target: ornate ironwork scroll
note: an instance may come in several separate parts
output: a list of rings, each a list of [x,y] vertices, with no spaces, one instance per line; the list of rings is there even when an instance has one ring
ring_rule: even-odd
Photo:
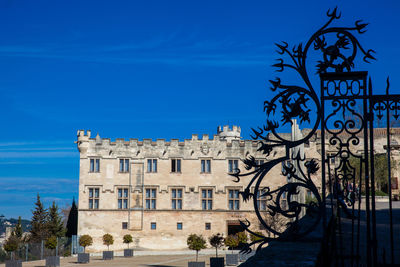
[[[275,44],[278,48],[277,52],[286,58],[279,58],[277,63],[273,65],[279,73],[288,70],[294,70],[299,76],[304,85],[289,85],[282,82],[280,78],[271,81],[271,90],[275,95],[271,99],[264,102],[264,108],[267,118],[265,126],[252,129],[254,133],[253,139],[258,141],[259,146],[258,150],[264,154],[266,159],[265,163],[261,163],[251,156],[244,161],[247,172],[238,172],[232,175],[239,181],[245,178],[251,178],[247,186],[240,194],[245,202],[252,199],[256,214],[261,225],[275,237],[263,236],[251,230],[249,220],[241,221],[241,225],[249,232],[261,239],[252,242],[245,247],[243,251],[250,252],[251,246],[257,244],[258,251],[264,244],[273,240],[292,240],[303,237],[314,230],[324,217],[326,199],[325,194],[326,188],[325,179],[322,179],[322,187],[319,191],[311,177],[319,171],[319,163],[316,159],[307,160],[298,148],[307,142],[318,130],[322,121],[326,123],[323,112],[323,103],[314,88],[310,79],[307,62],[310,50],[319,53],[321,58],[314,66],[320,75],[326,75],[351,72],[354,67],[357,53],[361,53],[364,61],[374,60],[373,50],[365,50],[354,35],[364,33],[366,24],[356,20],[354,27],[335,27],[330,25],[340,17],[336,8],[331,12],[327,12],[328,19],[327,23],[314,33],[304,45],[300,44],[290,49],[288,43]],[[331,123],[338,129],[331,132],[331,144],[336,145],[342,140],[334,137],[344,132],[352,136],[346,141],[355,144],[360,141],[356,137],[360,127],[356,127],[356,121],[347,122],[335,121]],[[362,90],[366,90],[365,79],[363,84],[347,84],[342,86],[340,82],[332,87],[327,84],[327,96],[339,94],[343,96],[356,93],[362,95]],[[304,135],[292,140],[279,132],[280,127],[292,124],[294,119],[312,129]],[[352,169],[347,162],[351,153],[345,149],[337,152],[343,160],[336,173],[343,182],[342,186],[347,187],[348,181],[353,178]],[[273,190],[266,184],[271,168],[282,166],[282,173],[289,181],[278,189]],[[348,100],[332,102],[335,108],[333,113],[338,113],[343,108],[358,118],[355,108],[355,100]],[[270,224],[264,215],[266,213],[273,217],[280,216],[286,220],[285,227],[279,229]],[[306,202],[299,195],[306,190],[315,196],[315,201]],[[274,151],[281,147],[285,152],[283,156],[276,157]],[[299,224],[299,220],[306,213],[309,222],[305,224]],[[260,199],[266,199],[268,204],[264,207],[260,207]],[[346,202],[351,202],[350,197]],[[332,119],[328,115],[327,120]]]

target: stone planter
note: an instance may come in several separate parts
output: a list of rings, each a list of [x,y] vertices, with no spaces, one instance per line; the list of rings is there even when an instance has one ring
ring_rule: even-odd
[[[77,262],[80,263],[89,263],[90,261],[90,254],[88,253],[78,253]]]
[[[222,257],[211,257],[210,260],[210,267],[224,267],[224,258]]]
[[[226,254],[226,265],[238,265],[239,260],[238,262],[239,257],[238,256],[240,255],[236,254]]]
[[[114,256],[113,251],[103,251],[103,260],[112,260]]]
[[[22,267],[22,260],[10,260],[8,261],[5,262],[5,267]]]
[[[60,257],[58,256],[50,256],[46,258],[45,263],[46,261],[45,266],[48,267],[56,267],[60,266]]]
[[[124,257],[133,257],[133,249],[124,249]]]
[[[205,267],[205,262],[188,262],[188,267]]]
[[[255,251],[253,251],[249,253],[239,253],[239,261],[242,262],[246,261],[251,257],[255,255]]]

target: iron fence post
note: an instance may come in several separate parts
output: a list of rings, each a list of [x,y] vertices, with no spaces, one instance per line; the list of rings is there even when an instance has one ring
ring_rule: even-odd
[[[42,260],[43,259],[44,247],[44,242],[45,241],[41,240],[41,254],[40,259]]]

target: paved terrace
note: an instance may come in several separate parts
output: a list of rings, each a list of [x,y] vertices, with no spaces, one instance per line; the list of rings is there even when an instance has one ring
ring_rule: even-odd
[[[271,242],[269,246],[262,249],[260,253],[239,266],[243,267],[282,266],[315,266],[318,255],[320,251],[322,236],[322,228],[318,227],[314,232],[301,241],[293,242]],[[390,262],[390,242],[389,219],[389,203],[383,199],[378,198],[376,204],[377,229],[378,247],[378,262],[383,262],[385,257],[386,264]],[[400,201],[393,202],[394,245],[395,264],[400,264]],[[350,261],[347,256],[350,254],[351,236],[351,219],[342,219],[342,238],[337,233],[338,241],[342,242],[343,252],[346,258],[344,261],[344,266],[350,266]],[[361,217],[360,231],[362,234],[360,241],[360,263],[362,266],[366,265],[366,245],[365,234],[366,230],[365,213],[365,199],[363,199],[361,207]]]
[[[114,260],[110,260],[104,261],[100,256],[92,257],[91,256],[90,263],[86,264],[78,264],[76,257],[61,258],[60,267],[99,267],[103,266],[122,267],[145,267],[149,266],[156,267],[187,267],[189,261],[195,261],[195,252],[186,250],[184,251],[146,251],[146,255],[140,255],[130,258],[118,257],[114,257]],[[199,261],[205,261],[207,266],[209,267],[210,257],[215,257],[215,249],[206,249],[199,252]],[[23,262],[22,267],[45,267],[45,260],[41,260],[39,261]],[[222,256],[226,253],[231,253],[231,251],[225,251],[219,249],[218,256]],[[0,267],[5,267],[5,264],[0,264]]]

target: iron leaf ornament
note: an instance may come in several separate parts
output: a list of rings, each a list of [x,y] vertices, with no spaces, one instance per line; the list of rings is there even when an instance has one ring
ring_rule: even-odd
[[[270,99],[264,102],[264,111],[267,117],[265,126],[252,129],[251,139],[258,140],[258,149],[265,157],[265,161],[261,163],[251,156],[243,160],[246,172],[239,171],[231,175],[238,182],[245,177],[250,180],[247,186],[240,194],[245,202],[252,199],[259,222],[271,235],[264,236],[251,230],[251,224],[248,220],[240,221],[242,227],[248,232],[260,238],[244,246],[243,251],[249,253],[252,245],[257,245],[257,252],[265,244],[273,240],[293,240],[303,237],[314,230],[321,220],[324,207],[320,193],[311,178],[319,169],[317,161],[313,159],[307,161],[299,152],[295,153],[296,147],[307,142],[316,132],[321,122],[321,105],[319,97],[311,84],[308,72],[306,67],[307,57],[310,48],[322,54],[321,60],[316,62],[317,73],[334,72],[349,72],[354,68],[357,52],[361,52],[363,61],[368,62],[375,59],[373,55],[374,51],[364,49],[353,34],[364,34],[367,24],[358,20],[353,27],[335,27],[330,25],[341,17],[336,8],[327,12],[328,21],[312,35],[305,45],[300,44],[289,50],[289,44],[285,42],[276,44],[278,54],[282,56],[273,66],[279,72],[293,70],[299,75],[305,86],[283,84],[279,77],[269,81],[271,85],[270,89],[275,95]],[[300,123],[307,122],[312,126],[310,131],[298,140],[288,140],[277,132],[279,127],[291,123],[293,119],[297,119]],[[272,168],[282,164],[282,175],[286,176],[288,182],[279,188],[273,190],[268,186],[262,185],[263,180],[269,178],[267,175]],[[315,196],[315,200],[308,203],[301,203],[295,199],[301,190],[308,190]],[[273,217],[279,216],[285,219],[285,227],[279,229],[270,224],[266,218],[266,214]],[[302,209],[311,218],[312,222],[304,226],[299,224]],[[284,156],[277,157],[271,154],[277,147],[284,148]],[[354,171],[344,164],[345,173],[350,173]],[[260,207],[260,200],[265,200],[267,205]],[[393,110],[398,111],[399,107],[394,105]],[[310,112],[314,112],[316,116],[310,116]],[[280,119],[273,119],[277,115]],[[312,110],[313,105],[317,110]],[[286,205],[282,205],[283,201]]]

